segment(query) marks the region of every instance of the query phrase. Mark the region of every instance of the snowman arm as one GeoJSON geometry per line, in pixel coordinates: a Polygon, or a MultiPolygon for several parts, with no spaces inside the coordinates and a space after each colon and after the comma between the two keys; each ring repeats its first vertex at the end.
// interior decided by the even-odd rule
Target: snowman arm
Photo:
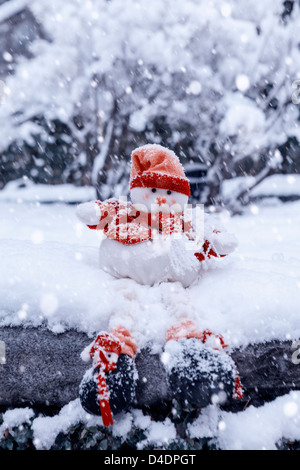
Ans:
{"type": "Polygon", "coordinates": [[[210,258],[215,257],[224,257],[228,255],[233,252],[236,248],[238,243],[236,237],[232,234],[226,231],[213,230],[209,237],[206,238],[203,244],[201,252],[194,254],[200,262],[210,258]]]}
{"type": "Polygon", "coordinates": [[[219,231],[221,230],[214,229],[208,240],[211,246],[211,248],[217,255],[224,256],[228,255],[235,251],[238,245],[238,241],[234,234],[230,233],[225,230],[219,231]]]}
{"type": "Polygon", "coordinates": [[[78,205],[76,209],[76,214],[80,221],[85,224],[91,228],[96,228],[96,227],[101,219],[101,213],[100,204],[96,201],[90,201],[92,202],[83,203],[78,205]]]}
{"type": "Polygon", "coordinates": [[[77,217],[85,224],[86,224],[88,228],[96,230],[106,230],[109,224],[113,221],[116,216],[118,212],[118,203],[114,200],[108,200],[103,202],[99,201],[93,201],[86,203],[81,204],[77,207],[76,212],[77,217]]]}

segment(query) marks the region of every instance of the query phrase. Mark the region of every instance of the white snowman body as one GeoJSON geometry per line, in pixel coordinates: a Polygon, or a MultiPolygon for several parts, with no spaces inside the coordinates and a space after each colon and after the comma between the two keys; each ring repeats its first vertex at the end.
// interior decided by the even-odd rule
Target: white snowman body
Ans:
{"type": "MultiPolygon", "coordinates": [[[[192,242],[188,239],[184,233],[165,236],[157,233],[155,238],[135,244],[125,244],[113,239],[105,238],[100,242],[99,259],[100,268],[117,278],[130,278],[141,284],[152,286],[157,283],[179,281],[185,287],[189,286],[198,276],[200,263],[194,255],[193,247],[189,246],[192,242]]],[[[131,201],[135,207],[153,214],[163,212],[182,213],[188,201],[188,196],[172,191],[159,188],[149,188],[133,188],[130,192],[131,201]]],[[[100,217],[99,207],[95,202],[78,205],[77,214],[81,221],[89,225],[98,224],[100,217]]],[[[199,248],[204,243],[201,238],[199,248]]]]}
{"type": "MultiPolygon", "coordinates": [[[[201,265],[194,252],[201,252],[205,240],[209,241],[215,252],[224,255],[231,253],[236,248],[237,242],[234,236],[223,229],[216,229],[215,221],[211,223],[207,222],[210,216],[206,216],[203,220],[203,226],[196,227],[201,230],[194,231],[194,239],[190,239],[185,232],[179,233],[171,233],[167,236],[158,233],[154,237],[136,244],[125,244],[115,239],[105,238],[101,241],[99,255],[100,268],[116,278],[130,278],[141,284],[152,286],[157,283],[178,281],[185,287],[190,286],[198,277],[201,269],[201,265]]],[[[130,194],[131,200],[134,207],[149,214],[162,213],[183,213],[188,202],[188,196],[178,192],[157,188],[139,187],[131,189],[130,194]]],[[[88,225],[98,225],[100,218],[100,212],[99,205],[95,202],[80,204],[77,209],[77,214],[81,221],[88,225]]]]}
{"type": "MultiPolygon", "coordinates": [[[[105,270],[117,277],[128,277],[133,279],[138,283],[151,286],[157,283],[180,281],[185,288],[192,283],[197,277],[199,270],[199,262],[195,257],[193,252],[186,249],[186,245],[189,241],[183,233],[179,237],[175,234],[171,234],[167,237],[161,234],[156,234],[155,238],[144,242],[132,245],[124,245],[113,240],[105,239],[100,249],[100,266],[105,270]]],[[[144,205],[149,213],[167,212],[169,211],[182,212],[188,201],[188,197],[183,194],[158,188],[133,188],[131,191],[131,200],[136,207],[144,205]]]]}

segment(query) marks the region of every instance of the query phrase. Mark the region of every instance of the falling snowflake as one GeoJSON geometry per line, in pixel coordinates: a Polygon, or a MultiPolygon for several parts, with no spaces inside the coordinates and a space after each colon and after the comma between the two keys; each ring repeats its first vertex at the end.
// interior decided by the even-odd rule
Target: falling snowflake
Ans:
{"type": "Polygon", "coordinates": [[[238,74],[235,81],[237,87],[239,91],[244,92],[248,90],[250,86],[250,82],[248,76],[244,74],[238,74]]]}
{"type": "Polygon", "coordinates": [[[186,91],[187,91],[187,94],[199,95],[200,94],[202,90],[202,86],[200,82],[196,80],[193,80],[189,85],[186,91]]]}

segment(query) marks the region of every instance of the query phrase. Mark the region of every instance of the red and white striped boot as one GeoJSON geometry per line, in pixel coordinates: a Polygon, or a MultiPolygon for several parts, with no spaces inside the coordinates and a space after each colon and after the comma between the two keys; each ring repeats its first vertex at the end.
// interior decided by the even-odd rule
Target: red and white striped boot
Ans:
{"type": "Polygon", "coordinates": [[[137,349],[136,345],[132,339],[130,333],[123,327],[118,327],[110,333],[104,332],[100,332],[94,342],[82,352],[82,360],[92,359],[93,363],[92,367],[86,371],[79,388],[79,395],[82,406],[88,413],[101,416],[105,427],[113,424],[113,416],[127,409],[134,403],[137,375],[134,359],[137,349]]]}

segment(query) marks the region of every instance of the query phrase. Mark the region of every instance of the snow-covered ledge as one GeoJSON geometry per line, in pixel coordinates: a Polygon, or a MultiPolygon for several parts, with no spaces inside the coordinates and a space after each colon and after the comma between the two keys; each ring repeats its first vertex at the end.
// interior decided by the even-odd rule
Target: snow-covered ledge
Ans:
{"type": "MultiPolygon", "coordinates": [[[[15,407],[28,405],[44,407],[48,406],[61,407],[78,397],[78,387],[87,366],[80,360],[80,353],[86,345],[90,344],[90,338],[85,334],[72,330],[57,334],[42,328],[27,328],[17,327],[0,327],[0,336],[5,345],[6,362],[0,365],[1,382],[0,387],[0,406],[9,407],[15,407]]],[[[244,389],[244,399],[237,401],[229,400],[225,406],[227,409],[240,410],[249,404],[257,406],[293,390],[300,390],[300,365],[297,360],[297,349],[292,349],[290,341],[272,341],[264,343],[257,344],[234,350],[232,356],[236,363],[244,389]]],[[[151,355],[148,350],[142,350],[137,356],[136,361],[139,377],[136,407],[143,408],[166,405],[170,404],[170,395],[163,365],[157,354],[151,355]]]]}

